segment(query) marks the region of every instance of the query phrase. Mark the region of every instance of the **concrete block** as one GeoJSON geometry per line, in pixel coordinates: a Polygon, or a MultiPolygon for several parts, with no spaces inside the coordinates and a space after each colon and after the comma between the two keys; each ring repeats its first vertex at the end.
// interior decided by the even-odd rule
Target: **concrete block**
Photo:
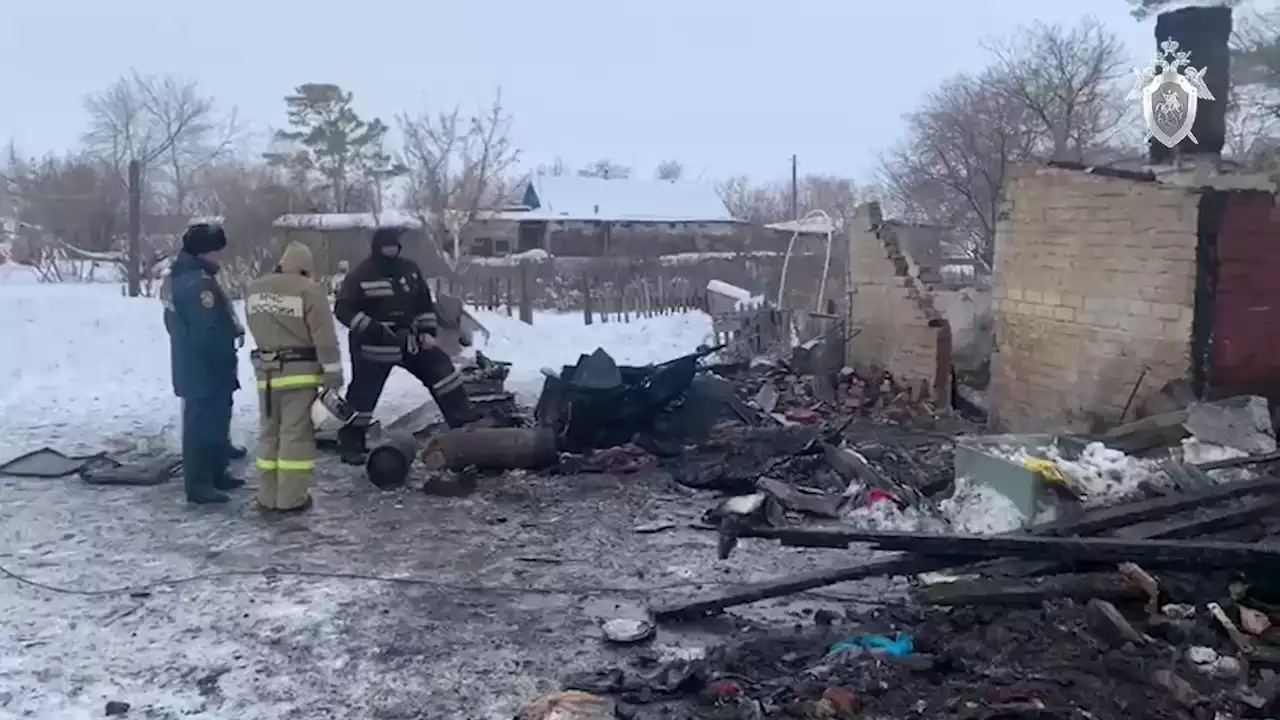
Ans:
{"type": "Polygon", "coordinates": [[[1108,298],[1096,296],[1086,296],[1084,299],[1084,309],[1090,312],[1104,312],[1108,311],[1110,302],[1108,298]]]}
{"type": "Polygon", "coordinates": [[[1151,303],[1151,314],[1155,317],[1167,321],[1178,320],[1181,316],[1181,312],[1182,308],[1174,304],[1168,303],[1151,303]]]}
{"type": "Polygon", "coordinates": [[[1133,300],[1128,303],[1127,311],[1130,315],[1147,317],[1148,316],[1153,316],[1154,312],[1152,304],[1148,302],[1139,300],[1133,300]]]}

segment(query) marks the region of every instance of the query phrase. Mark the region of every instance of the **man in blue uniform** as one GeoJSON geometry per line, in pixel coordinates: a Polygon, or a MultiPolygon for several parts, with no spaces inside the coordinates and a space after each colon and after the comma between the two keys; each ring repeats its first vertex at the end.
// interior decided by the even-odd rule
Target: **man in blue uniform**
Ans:
{"type": "Polygon", "coordinates": [[[232,453],[228,440],[234,392],[240,387],[237,377],[237,339],[240,333],[230,302],[215,279],[221,255],[227,244],[225,232],[218,226],[199,224],[189,227],[182,239],[182,250],[173,263],[161,291],[161,298],[165,308],[165,324],[170,336],[172,375],[175,394],[182,399],[182,432],[184,484],[188,501],[199,504],[226,503],[230,498],[223,492],[243,486],[245,481],[230,476],[227,469],[232,453]]]}

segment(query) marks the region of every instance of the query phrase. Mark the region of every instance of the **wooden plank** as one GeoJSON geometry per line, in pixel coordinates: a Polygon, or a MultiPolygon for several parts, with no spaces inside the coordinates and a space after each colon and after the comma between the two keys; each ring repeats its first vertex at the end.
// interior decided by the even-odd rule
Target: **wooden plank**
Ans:
{"type": "Polygon", "coordinates": [[[989,578],[936,583],[916,589],[912,594],[923,604],[954,606],[958,605],[1035,606],[1046,600],[1064,598],[1086,601],[1095,598],[1111,601],[1141,599],[1147,596],[1144,591],[1119,574],[1111,573],[1086,573],[1027,579],[989,578]]]}
{"type": "MultiPolygon", "coordinates": [[[[1197,537],[1241,526],[1262,517],[1280,512],[1280,497],[1269,497],[1250,502],[1240,507],[1233,507],[1205,513],[1189,520],[1178,520],[1159,523],[1147,523],[1118,529],[1116,535],[1128,539],[1176,539],[1197,537]]],[[[1027,577],[1061,572],[1070,567],[1069,563],[1050,561],[1001,560],[980,565],[977,571],[987,574],[1015,577],[1027,577]]]]}
{"type": "Polygon", "coordinates": [[[1250,481],[1233,483],[1212,488],[1201,492],[1180,494],[1120,505],[1089,512],[1081,518],[1050,523],[1038,527],[1037,535],[1050,536],[1081,535],[1092,535],[1147,520],[1159,519],[1189,509],[1245,496],[1250,494],[1280,492],[1280,478],[1269,476],[1250,481]]]}
{"type": "MultiPolygon", "coordinates": [[[[793,594],[834,584],[871,577],[914,574],[946,569],[961,564],[953,559],[935,558],[917,558],[900,554],[883,560],[831,568],[786,576],[773,580],[727,590],[719,590],[703,594],[687,600],[656,604],[650,607],[656,618],[665,619],[696,617],[720,612],[727,608],[793,594]]],[[[841,538],[833,538],[827,534],[826,539],[840,542],[834,547],[847,547],[848,543],[841,538]]],[[[1034,525],[1023,534],[1033,536],[1040,530],[1034,525]]]]}
{"type": "Polygon", "coordinates": [[[757,602],[762,600],[794,594],[839,583],[872,577],[914,574],[942,569],[953,564],[952,560],[936,558],[925,558],[897,555],[889,559],[849,566],[842,566],[795,574],[771,581],[742,586],[728,591],[718,590],[687,600],[651,605],[650,610],[656,619],[689,619],[719,612],[729,607],[757,602]]]}
{"type": "Polygon", "coordinates": [[[919,533],[884,533],[863,532],[858,539],[885,550],[898,550],[930,555],[985,557],[1013,556],[1033,558],[1098,562],[1114,562],[1133,561],[1145,564],[1164,563],[1191,564],[1203,567],[1257,567],[1280,568],[1280,547],[1234,542],[1192,542],[1177,540],[1133,540],[1118,538],[941,535],[919,533]]]}
{"type": "Polygon", "coordinates": [[[1220,460],[1197,464],[1192,466],[1198,470],[1207,472],[1213,470],[1241,467],[1252,465],[1280,462],[1280,451],[1272,453],[1220,460]]]}

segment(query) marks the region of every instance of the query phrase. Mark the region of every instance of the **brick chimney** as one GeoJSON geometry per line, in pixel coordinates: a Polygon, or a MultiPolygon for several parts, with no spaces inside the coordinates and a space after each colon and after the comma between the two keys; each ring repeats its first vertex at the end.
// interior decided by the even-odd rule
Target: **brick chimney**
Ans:
{"type": "Polygon", "coordinates": [[[1207,69],[1203,78],[1215,100],[1199,100],[1197,114],[1192,131],[1199,143],[1184,139],[1174,150],[1153,139],[1149,141],[1149,158],[1152,165],[1170,165],[1179,157],[1216,162],[1220,158],[1225,140],[1225,115],[1229,90],[1230,38],[1232,31],[1232,12],[1230,7],[1213,6],[1183,8],[1158,15],[1155,28],[1155,50],[1158,57],[1160,43],[1170,39],[1178,41],[1179,51],[1190,51],[1190,66],[1200,70],[1207,69]]]}

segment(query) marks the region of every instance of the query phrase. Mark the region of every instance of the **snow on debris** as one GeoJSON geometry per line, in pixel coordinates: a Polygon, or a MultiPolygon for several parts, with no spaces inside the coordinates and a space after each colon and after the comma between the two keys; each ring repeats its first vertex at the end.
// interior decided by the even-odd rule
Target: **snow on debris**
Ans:
{"type": "Polygon", "coordinates": [[[540,263],[552,259],[552,255],[545,250],[538,248],[533,249],[500,257],[481,257],[477,256],[465,257],[464,261],[469,264],[497,267],[514,267],[524,262],[540,263]]]}
{"type": "Polygon", "coordinates": [[[747,290],[723,281],[714,279],[707,282],[706,290],[729,298],[735,300],[739,303],[748,303],[752,298],[751,293],[747,290]]]}
{"type": "Polygon", "coordinates": [[[893,502],[885,500],[854,508],[846,514],[846,520],[853,525],[875,531],[926,532],[939,534],[950,533],[988,535],[1012,531],[1027,525],[1027,519],[1007,497],[992,488],[965,478],[958,478],[951,496],[939,502],[936,508],[909,506],[901,508],[893,502]]]}
{"type": "MultiPolygon", "coordinates": [[[[171,391],[168,342],[159,301],[153,298],[125,298],[116,284],[39,284],[23,282],[0,284],[0,299],[7,311],[0,315],[0,333],[9,348],[0,359],[0,458],[6,459],[48,444],[66,452],[101,451],[109,440],[114,443],[176,445],[180,406],[171,391]]],[[[496,312],[471,311],[491,333],[488,342],[478,338],[476,346],[493,359],[514,362],[507,387],[527,403],[534,403],[542,387],[541,367],[570,364],[601,346],[621,364],[644,364],[663,361],[692,351],[710,335],[710,317],[696,313],[583,326],[581,314],[537,314],[532,326],[496,312]]],[[[405,371],[394,371],[378,407],[377,416],[388,421],[430,400],[429,392],[405,371]]],[[[257,418],[256,396],[249,390],[237,392],[232,437],[251,446],[257,418]]],[[[253,388],[249,358],[251,341],[241,350],[240,377],[242,388],[253,388]]]]}

